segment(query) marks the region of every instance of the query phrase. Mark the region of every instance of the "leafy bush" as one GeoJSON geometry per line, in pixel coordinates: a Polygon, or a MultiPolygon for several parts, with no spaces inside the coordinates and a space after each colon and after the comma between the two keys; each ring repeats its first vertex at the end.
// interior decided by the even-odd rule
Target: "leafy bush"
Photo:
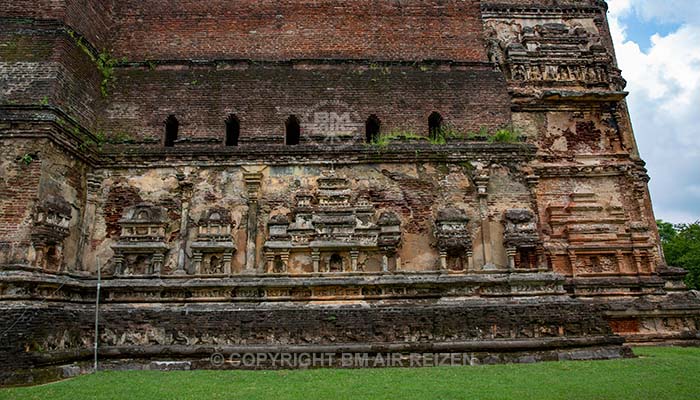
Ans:
{"type": "Polygon", "coordinates": [[[668,265],[685,269],[689,272],[686,278],[686,283],[690,289],[700,290],[700,221],[690,224],[673,224],[659,220],[657,223],[666,259],[668,265]]]}

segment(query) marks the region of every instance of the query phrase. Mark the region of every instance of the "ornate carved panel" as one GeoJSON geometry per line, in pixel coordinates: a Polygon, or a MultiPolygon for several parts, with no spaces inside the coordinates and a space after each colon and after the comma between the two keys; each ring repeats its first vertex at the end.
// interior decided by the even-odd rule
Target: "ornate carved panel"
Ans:
{"type": "Polygon", "coordinates": [[[377,217],[373,205],[366,198],[353,199],[349,181],[345,178],[337,176],[334,172],[328,172],[317,180],[317,191],[300,190],[295,197],[295,203],[292,209],[291,218],[286,215],[274,215],[268,222],[268,239],[265,244],[266,271],[273,273],[287,272],[291,253],[310,253],[314,272],[350,272],[360,269],[358,262],[360,253],[382,253],[382,270],[386,271],[400,268],[395,253],[401,241],[400,221],[396,215],[387,211],[377,217]]]}

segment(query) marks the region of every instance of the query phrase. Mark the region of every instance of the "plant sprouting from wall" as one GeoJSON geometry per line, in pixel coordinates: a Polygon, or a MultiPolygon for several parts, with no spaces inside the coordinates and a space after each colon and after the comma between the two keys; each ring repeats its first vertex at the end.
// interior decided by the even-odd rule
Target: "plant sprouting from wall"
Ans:
{"type": "Polygon", "coordinates": [[[514,129],[510,128],[503,128],[496,131],[493,135],[489,137],[489,142],[500,143],[511,143],[519,141],[520,134],[514,129]]]}
{"type": "Polygon", "coordinates": [[[120,62],[126,62],[125,58],[119,60],[112,57],[108,52],[103,51],[96,55],[93,52],[83,41],[83,37],[71,30],[67,30],[67,34],[73,39],[76,44],[89,58],[96,66],[102,77],[100,88],[101,93],[103,97],[107,97],[109,89],[116,79],[114,75],[114,67],[120,62]]]}
{"type": "Polygon", "coordinates": [[[38,153],[26,153],[17,157],[17,161],[26,166],[28,166],[34,161],[38,159],[38,153]]]}

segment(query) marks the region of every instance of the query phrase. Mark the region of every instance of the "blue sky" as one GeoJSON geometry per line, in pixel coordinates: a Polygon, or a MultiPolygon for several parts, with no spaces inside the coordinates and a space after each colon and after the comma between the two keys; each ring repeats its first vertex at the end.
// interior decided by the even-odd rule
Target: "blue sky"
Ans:
{"type": "Polygon", "coordinates": [[[632,121],[641,155],[646,162],[651,177],[650,188],[657,218],[673,222],[691,222],[700,220],[700,0],[607,0],[610,7],[609,18],[619,64],[628,83],[627,89],[630,93],[628,100],[632,121]]]}
{"type": "Polygon", "coordinates": [[[680,23],[655,20],[644,20],[636,13],[632,12],[625,15],[624,17],[620,18],[620,22],[626,27],[626,39],[639,45],[641,51],[648,53],[652,46],[652,36],[657,35],[662,36],[666,36],[676,31],[681,27],[680,23]]]}

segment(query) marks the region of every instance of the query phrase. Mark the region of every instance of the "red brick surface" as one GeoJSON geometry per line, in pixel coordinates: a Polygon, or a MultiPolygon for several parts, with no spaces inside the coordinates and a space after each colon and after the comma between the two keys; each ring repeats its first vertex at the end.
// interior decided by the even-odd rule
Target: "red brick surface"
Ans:
{"type": "Polygon", "coordinates": [[[451,68],[443,71],[438,67],[343,65],[314,65],[303,67],[284,64],[256,65],[243,64],[237,67],[218,68],[214,67],[160,69],[156,70],[136,69],[121,70],[106,113],[105,133],[112,134],[126,133],[133,137],[153,136],[159,139],[164,135],[164,120],[171,114],[176,115],[180,123],[179,137],[209,137],[223,139],[226,117],[233,112],[241,120],[241,142],[260,136],[270,137],[272,142],[283,142],[285,120],[293,113],[303,120],[311,117],[315,109],[324,103],[339,103],[333,110],[351,113],[354,122],[362,124],[361,132],[364,136],[364,122],[372,113],[380,118],[383,133],[398,129],[427,135],[428,117],[432,111],[441,112],[447,124],[464,131],[478,131],[480,127],[498,127],[510,122],[510,100],[502,77],[489,66],[451,68]]]}

